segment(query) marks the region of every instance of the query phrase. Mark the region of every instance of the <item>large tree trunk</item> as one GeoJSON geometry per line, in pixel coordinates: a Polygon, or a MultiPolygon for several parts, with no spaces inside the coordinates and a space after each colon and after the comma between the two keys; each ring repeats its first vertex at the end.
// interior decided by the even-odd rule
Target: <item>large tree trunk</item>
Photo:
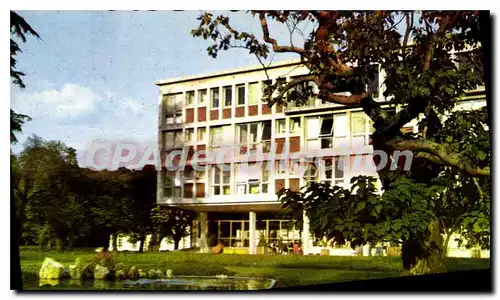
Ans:
{"type": "Polygon", "coordinates": [[[115,233],[111,235],[112,243],[112,248],[114,252],[118,251],[117,246],[118,242],[117,244],[118,234],[115,233]]]}
{"type": "Polygon", "coordinates": [[[75,238],[73,234],[70,234],[68,238],[67,250],[71,251],[73,248],[75,238]]]}
{"type": "Polygon", "coordinates": [[[143,235],[141,235],[139,243],[140,243],[139,246],[139,251],[140,253],[144,252],[144,244],[146,237],[143,235]]]}
{"type": "Polygon", "coordinates": [[[148,251],[154,252],[158,252],[161,246],[161,242],[164,236],[160,234],[157,234],[153,233],[151,237],[150,242],[148,249],[148,251]]]}
{"type": "Polygon", "coordinates": [[[179,248],[179,243],[181,239],[182,238],[176,237],[174,237],[174,250],[178,250],[179,248]]]}
{"type": "MultiPolygon", "coordinates": [[[[11,257],[10,272],[12,277],[10,287],[13,290],[22,290],[22,278],[21,269],[20,254],[19,241],[21,233],[20,227],[19,220],[16,215],[13,185],[11,184],[10,195],[11,202],[10,203],[10,218],[11,223],[10,230],[11,228],[10,237],[10,251],[11,257]]],[[[10,180],[12,184],[13,181],[12,163],[10,166],[10,180]]]]}
{"type": "MultiPolygon", "coordinates": [[[[427,239],[422,247],[423,251],[415,251],[413,260],[409,267],[405,266],[409,275],[418,275],[436,273],[445,272],[446,270],[444,262],[443,247],[443,239],[441,235],[440,224],[438,220],[433,220],[429,226],[429,233],[427,239]]],[[[413,247],[418,249],[418,245],[414,243],[413,247]]]]}
{"type": "Polygon", "coordinates": [[[64,239],[58,237],[56,240],[56,247],[58,252],[63,252],[64,250],[64,239]]]}

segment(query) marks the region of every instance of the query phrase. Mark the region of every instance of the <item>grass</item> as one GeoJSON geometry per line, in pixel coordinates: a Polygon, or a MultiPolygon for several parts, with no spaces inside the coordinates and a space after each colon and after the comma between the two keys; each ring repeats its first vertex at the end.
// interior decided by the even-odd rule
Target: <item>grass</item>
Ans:
{"type": "MultiPolygon", "coordinates": [[[[400,257],[352,257],[330,256],[300,256],[290,255],[286,256],[240,255],[234,255],[230,254],[218,255],[184,252],[169,252],[139,253],[129,252],[127,253],[116,253],[114,257],[119,262],[127,266],[136,266],[145,270],[153,268],[171,269],[175,275],[216,275],[220,274],[249,277],[271,278],[277,280],[277,286],[286,286],[316,284],[400,276],[402,269],[400,257]]],[[[24,280],[36,280],[38,272],[45,257],[50,257],[66,265],[74,262],[77,257],[90,262],[97,254],[91,250],[80,250],[62,253],[54,252],[43,252],[36,249],[21,247],[21,266],[24,280]]],[[[490,268],[490,259],[475,259],[447,258],[446,263],[448,271],[468,270],[490,268]]]]}

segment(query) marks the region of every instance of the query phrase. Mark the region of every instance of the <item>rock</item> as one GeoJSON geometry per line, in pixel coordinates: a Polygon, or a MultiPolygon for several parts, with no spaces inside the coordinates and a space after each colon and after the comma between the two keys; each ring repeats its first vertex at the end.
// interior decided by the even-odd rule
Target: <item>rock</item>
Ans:
{"type": "Polygon", "coordinates": [[[126,266],[122,263],[117,263],[114,268],[116,270],[125,270],[126,268],[126,266]]]}
{"type": "Polygon", "coordinates": [[[139,278],[147,278],[147,273],[141,269],[138,270],[139,276],[139,278]]]}
{"type": "Polygon", "coordinates": [[[156,271],[156,278],[159,278],[160,279],[164,277],[164,274],[162,270],[158,269],[156,271]]]}
{"type": "Polygon", "coordinates": [[[93,263],[89,263],[84,266],[83,265],[81,276],[82,279],[90,279],[94,278],[94,268],[95,268],[93,263]]]}
{"type": "Polygon", "coordinates": [[[69,272],[65,269],[64,265],[48,257],[46,257],[43,262],[42,266],[39,272],[39,279],[60,279],[69,277],[69,272]]]}
{"type": "Polygon", "coordinates": [[[81,259],[79,258],[78,257],[75,261],[75,264],[73,264],[68,267],[69,271],[69,273],[72,279],[81,279],[82,277],[83,270],[84,266],[81,259]]]}
{"type": "Polygon", "coordinates": [[[119,280],[125,280],[126,278],[126,274],[124,270],[120,269],[115,272],[115,277],[119,280]]]}
{"type": "Polygon", "coordinates": [[[39,282],[39,287],[54,287],[58,285],[59,284],[59,280],[57,279],[40,279],[39,282]]]}
{"type": "Polygon", "coordinates": [[[133,266],[129,269],[128,274],[128,278],[134,280],[138,279],[140,277],[139,272],[135,266],[133,266]]]}
{"type": "Polygon", "coordinates": [[[166,272],[166,276],[167,278],[171,278],[173,275],[173,273],[171,269],[168,269],[166,272]]]}
{"type": "Polygon", "coordinates": [[[107,267],[99,265],[97,265],[95,266],[94,273],[94,279],[103,279],[105,280],[110,278],[111,277],[111,273],[109,269],[107,267]]]}
{"type": "Polygon", "coordinates": [[[71,279],[77,279],[81,278],[81,274],[78,269],[78,267],[74,264],[72,264],[68,266],[69,271],[71,279]]]}

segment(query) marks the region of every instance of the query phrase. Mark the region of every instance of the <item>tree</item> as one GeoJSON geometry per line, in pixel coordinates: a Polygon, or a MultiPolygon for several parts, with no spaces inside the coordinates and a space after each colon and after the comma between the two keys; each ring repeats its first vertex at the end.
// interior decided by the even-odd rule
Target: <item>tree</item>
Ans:
{"type": "MultiPolygon", "coordinates": [[[[19,223],[16,217],[15,204],[14,202],[13,204],[14,192],[11,184],[11,220],[12,224],[11,229],[11,247],[12,259],[20,262],[17,266],[18,275],[15,281],[12,281],[11,288],[14,289],[21,289],[22,287],[20,260],[19,249],[17,245],[20,236],[19,223]]],[[[12,10],[10,16],[11,20],[10,25],[11,34],[17,35],[24,43],[26,40],[26,33],[39,37],[38,33],[20,16],[12,10]]],[[[21,88],[24,88],[24,84],[22,80],[23,73],[16,70],[16,60],[14,57],[17,53],[21,52],[20,48],[15,40],[11,38],[10,41],[10,76],[13,81],[13,83],[21,88]]],[[[10,111],[11,125],[11,143],[17,143],[17,139],[15,133],[20,133],[23,123],[30,120],[28,116],[17,113],[11,109],[10,111]]],[[[11,182],[13,179],[12,164],[11,166],[11,182]]]]}
{"type": "Polygon", "coordinates": [[[25,225],[27,209],[30,213],[30,221],[34,222],[42,227],[46,225],[48,229],[49,241],[55,240],[60,251],[68,244],[72,245],[72,237],[77,236],[85,224],[82,213],[84,206],[72,189],[72,180],[80,175],[76,160],[76,150],[57,141],[45,141],[35,135],[28,139],[14,167],[13,186],[18,220],[20,221],[21,226],[25,225]]]}
{"type": "MultiPolygon", "coordinates": [[[[268,88],[263,98],[270,106],[277,104],[286,105],[287,101],[303,103],[311,97],[317,97],[324,101],[351,107],[361,107],[372,122],[375,130],[372,136],[374,150],[381,150],[390,155],[387,167],[378,171],[384,193],[382,197],[371,197],[377,216],[363,215],[362,209],[351,216],[346,211],[330,208],[329,212],[344,224],[342,229],[330,231],[330,227],[321,227],[325,234],[362,242],[370,238],[369,231],[358,231],[356,225],[377,223],[380,214],[384,215],[383,205],[388,204],[391,194],[410,190],[421,193],[416,199],[402,198],[401,206],[420,199],[424,203],[435,203],[439,188],[434,181],[448,167],[463,177],[490,182],[490,148],[488,130],[476,131],[469,128],[483,128],[491,124],[485,109],[467,113],[453,112],[457,100],[484,82],[482,40],[485,23],[479,21],[479,12],[458,11],[249,11],[252,16],[258,18],[262,31],[260,36],[231,27],[227,16],[204,13],[198,18],[200,25],[191,31],[194,37],[202,37],[213,42],[207,50],[215,59],[220,51],[235,48],[246,49],[260,61],[267,75],[267,67],[263,62],[271,52],[296,54],[300,59],[300,63],[309,70],[309,74],[289,82],[278,80],[268,88]],[[388,168],[395,150],[411,150],[414,156],[411,171],[393,171],[388,168]],[[372,79],[380,67],[386,73],[383,96],[389,100],[383,104],[373,99],[372,79]],[[290,44],[284,45],[270,35],[268,21],[289,28],[290,44]],[[418,134],[403,134],[401,128],[412,120],[418,120],[418,134]],[[304,24],[312,24],[309,35],[298,29],[304,24]],[[346,218],[354,218],[359,224],[345,227],[346,218]],[[397,112],[391,113],[384,108],[384,104],[397,108],[397,112]],[[297,33],[304,40],[302,46],[296,43],[297,33]],[[303,83],[315,83],[319,92],[315,93],[311,86],[303,83]],[[454,55],[451,50],[460,54],[454,55]]],[[[404,267],[420,273],[438,270],[443,251],[439,233],[443,230],[434,209],[416,211],[421,214],[420,229],[403,236],[404,267]]],[[[350,198],[345,191],[314,184],[307,188],[307,192],[321,195],[321,199],[308,206],[309,212],[318,212],[319,207],[350,198]]],[[[389,221],[390,226],[401,226],[397,221],[411,220],[412,216],[402,209],[398,217],[389,221]]],[[[287,190],[283,195],[299,204],[305,200],[306,194],[292,194],[287,190]]],[[[387,240],[394,239],[387,232],[381,231],[387,240]]],[[[353,183],[365,182],[367,187],[366,179],[358,178],[353,183]]],[[[363,199],[360,194],[356,199],[363,199]]]]}
{"type": "MultiPolygon", "coordinates": [[[[19,15],[15,12],[11,10],[10,15],[11,21],[10,26],[11,35],[20,39],[24,43],[26,40],[27,33],[40,39],[40,37],[36,31],[19,15]]],[[[13,83],[21,88],[26,88],[22,78],[26,74],[16,69],[17,60],[15,58],[16,55],[22,51],[17,42],[11,36],[10,42],[10,76],[13,83]]],[[[16,143],[17,139],[15,133],[21,132],[21,128],[24,123],[31,120],[29,116],[17,113],[11,109],[10,113],[11,115],[11,143],[16,143]]]]}
{"type": "Polygon", "coordinates": [[[144,248],[144,243],[147,235],[152,232],[153,228],[151,217],[151,211],[155,205],[156,201],[156,171],[153,165],[147,165],[140,171],[131,171],[132,173],[130,183],[130,198],[132,201],[128,215],[131,221],[129,229],[129,233],[131,234],[131,242],[136,241],[140,242],[139,252],[143,252],[144,248]]]}
{"type": "Polygon", "coordinates": [[[187,210],[180,209],[172,207],[160,206],[156,206],[151,212],[154,230],[160,242],[164,237],[171,238],[174,243],[174,250],[178,249],[180,240],[184,237],[189,235],[189,229],[195,216],[194,212],[187,210]]]}

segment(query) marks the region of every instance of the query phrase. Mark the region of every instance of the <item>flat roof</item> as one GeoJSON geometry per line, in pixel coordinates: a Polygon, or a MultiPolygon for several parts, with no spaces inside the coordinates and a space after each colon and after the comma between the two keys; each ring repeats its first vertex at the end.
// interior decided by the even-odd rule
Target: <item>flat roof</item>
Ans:
{"type": "MultiPolygon", "coordinates": [[[[185,76],[165,79],[156,81],[155,84],[159,86],[181,82],[184,82],[209,78],[247,72],[259,70],[263,70],[262,64],[253,65],[244,67],[231,69],[222,71],[212,72],[194,75],[185,76]]],[[[301,63],[300,59],[293,59],[289,60],[284,60],[271,63],[268,67],[269,69],[291,65],[297,65],[301,63]]]]}

